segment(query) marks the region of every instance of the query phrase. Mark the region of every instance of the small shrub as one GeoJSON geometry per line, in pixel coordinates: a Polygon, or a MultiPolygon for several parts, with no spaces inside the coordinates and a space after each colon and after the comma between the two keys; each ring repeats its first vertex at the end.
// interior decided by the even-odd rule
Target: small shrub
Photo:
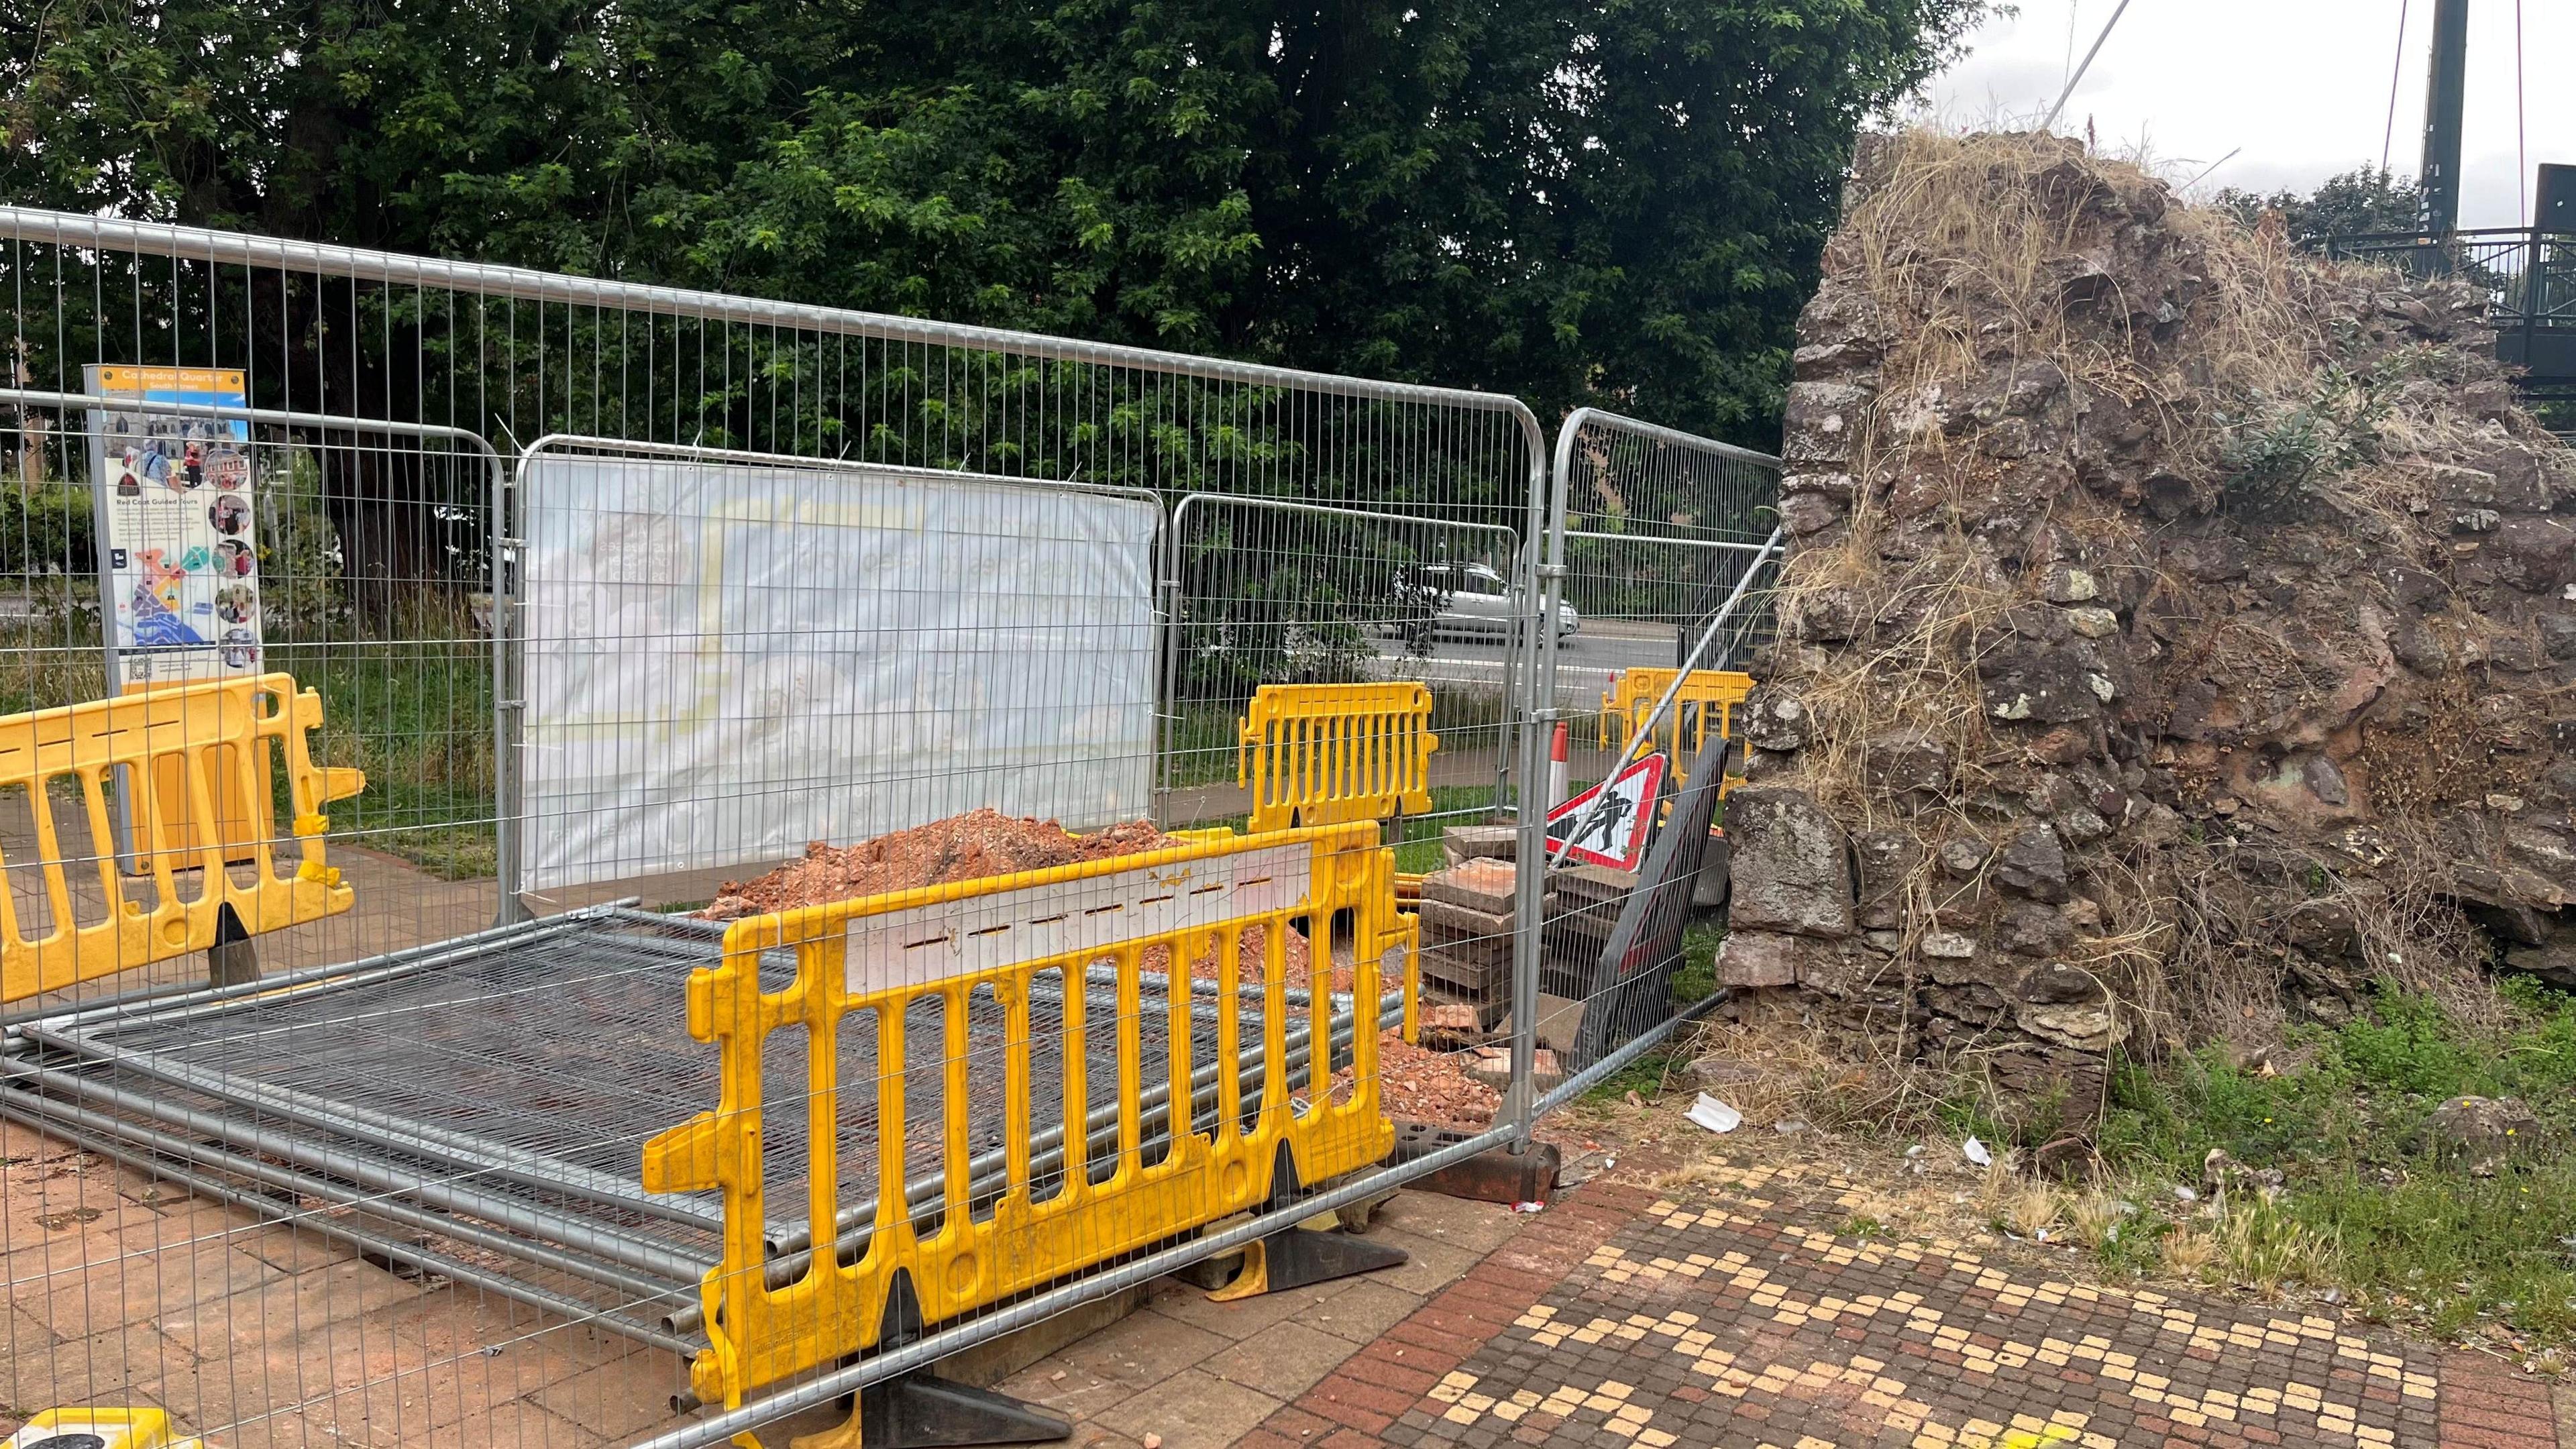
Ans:
{"type": "Polygon", "coordinates": [[[2384,391],[2389,380],[2374,372],[2357,373],[2338,367],[2325,368],[2312,396],[2286,408],[2258,399],[2251,413],[2221,419],[2229,430],[2218,457],[2226,473],[2221,495],[2227,510],[2249,520],[2279,520],[2302,512],[2315,484],[2380,455],[2379,428],[2392,409],[2384,391]]]}
{"type": "Polygon", "coordinates": [[[2472,1050],[2437,1003],[2426,997],[2383,989],[2376,998],[2373,1012],[2345,1025],[2337,1039],[2341,1057],[2363,1086],[2424,1097],[2443,1098],[2470,1092],[2489,1095],[2497,1090],[2496,1076],[2484,1054],[2472,1050]]]}
{"type": "Polygon", "coordinates": [[[2196,1228],[2179,1228],[2163,1236],[2159,1245],[2162,1261],[2167,1269],[2177,1275],[2188,1278],[2200,1278],[2219,1257],[2219,1246],[2211,1234],[2196,1228]]]}
{"type": "Polygon", "coordinates": [[[1608,1076],[1584,1093],[1584,1100],[1595,1104],[1608,1105],[1623,1101],[1628,1093],[1635,1092],[1642,1098],[1653,1099],[1661,1094],[1675,1073],[1687,1067],[1687,1058],[1676,1050],[1649,1050],[1626,1066],[1608,1076]]]}
{"type": "Polygon", "coordinates": [[[2267,1297],[2275,1294],[2288,1282],[2321,1283],[2335,1280],[2336,1244],[2331,1236],[2300,1221],[2268,1198],[2255,1197],[2231,1203],[2222,1215],[2215,1235],[2223,1264],[2229,1275],[2267,1297]]]}
{"type": "Polygon", "coordinates": [[[2138,1214],[2124,1217],[2109,1227],[2093,1249],[2098,1269],[2112,1282],[2129,1281],[2145,1277],[2156,1271],[2163,1262],[2163,1239],[2170,1233],[2170,1225],[2160,1218],[2138,1214]]]}
{"type": "Polygon", "coordinates": [[[2068,1225],[2075,1239],[2086,1246],[2099,1248],[2116,1238],[2123,1224],[2134,1213],[2132,1207],[2097,1187],[2079,1196],[2068,1208],[2068,1225]]]}
{"type": "Polygon", "coordinates": [[[1718,986],[1715,956],[1725,934],[1723,926],[1712,922],[1695,922],[1686,929],[1681,947],[1681,960],[1673,972],[1670,985],[1672,999],[1676,1007],[1695,1005],[1714,993],[1718,986]]]}

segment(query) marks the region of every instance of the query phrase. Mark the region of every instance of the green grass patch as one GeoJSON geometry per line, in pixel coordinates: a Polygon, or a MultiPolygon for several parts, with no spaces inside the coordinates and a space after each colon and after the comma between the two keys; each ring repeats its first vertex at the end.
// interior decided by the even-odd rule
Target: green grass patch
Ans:
{"type": "Polygon", "coordinates": [[[1479,821],[1489,815],[1494,806],[1497,792],[1495,785],[1432,787],[1432,811],[1428,815],[1405,818],[1396,847],[1397,870],[1406,873],[1428,873],[1443,868],[1442,837],[1450,826],[1479,821]]]}
{"type": "Polygon", "coordinates": [[[1694,918],[1684,932],[1680,961],[1671,977],[1671,996],[1676,1007],[1687,1007],[1705,999],[1717,990],[1716,952],[1725,935],[1722,915],[1694,918]]]}
{"type": "Polygon", "coordinates": [[[2222,1226],[2220,1274],[2237,1279],[2325,1278],[2389,1321],[2449,1336],[2493,1320],[2552,1344],[2576,1340],[2576,1124],[2576,998],[2520,979],[2504,983],[2505,1020],[2494,1028],[2463,1024],[2426,997],[2383,989],[2359,1018],[2337,1030],[2305,1029],[2292,1044],[2305,1063],[2273,1076],[2244,1069],[2213,1048],[2151,1069],[2128,1063],[2118,1069],[2100,1143],[2106,1161],[2122,1176],[2195,1184],[2213,1148],[2253,1168],[2282,1171],[2285,1191],[2257,1214],[2238,1208],[2222,1226]],[[2520,1098],[2543,1124],[2536,1149],[2481,1170],[2431,1153],[2420,1128],[2444,1099],[2461,1095],[2520,1098]]]}
{"type": "Polygon", "coordinates": [[[324,725],[310,737],[316,763],[363,768],[369,777],[364,792],[328,807],[334,835],[409,861],[447,880],[491,877],[498,870],[489,645],[471,636],[423,641],[379,641],[360,646],[279,644],[269,649],[270,662],[322,696],[324,725]]]}
{"type": "Polygon", "coordinates": [[[1631,1091],[1650,1100],[1663,1090],[1669,1078],[1687,1070],[1688,1055],[1678,1050],[1659,1048],[1644,1053],[1626,1066],[1604,1078],[1584,1093],[1584,1100],[1596,1104],[1606,1104],[1622,1100],[1631,1091]]]}
{"type": "Polygon", "coordinates": [[[1409,874],[1428,874],[1444,868],[1445,857],[1437,836],[1427,839],[1409,839],[1398,844],[1396,851],[1396,870],[1409,874]]]}
{"type": "Polygon", "coordinates": [[[1201,706],[1183,706],[1174,718],[1170,740],[1170,786],[1177,790],[1216,784],[1232,784],[1237,778],[1241,708],[1234,706],[1201,706]]]}

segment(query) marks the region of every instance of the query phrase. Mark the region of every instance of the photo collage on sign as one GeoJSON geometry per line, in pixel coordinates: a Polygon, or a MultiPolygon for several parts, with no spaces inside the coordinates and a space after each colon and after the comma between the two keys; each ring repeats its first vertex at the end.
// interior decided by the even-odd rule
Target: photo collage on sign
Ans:
{"type": "Polygon", "coordinates": [[[151,410],[150,402],[242,405],[242,373],[223,369],[97,367],[91,382],[94,393],[141,405],[93,415],[105,584],[114,614],[113,650],[121,683],[227,677],[260,671],[262,646],[253,499],[256,472],[245,422],[151,410]]]}

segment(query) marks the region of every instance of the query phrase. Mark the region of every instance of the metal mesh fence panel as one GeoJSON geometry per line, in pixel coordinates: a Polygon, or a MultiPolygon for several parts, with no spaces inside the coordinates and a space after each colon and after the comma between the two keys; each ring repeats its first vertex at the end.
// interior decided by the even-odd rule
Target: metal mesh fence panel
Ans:
{"type": "MultiPolygon", "coordinates": [[[[1371,1045],[1405,1002],[1392,867],[1175,933],[1109,930],[1097,951],[1024,955],[964,984],[869,997],[792,932],[752,956],[758,1001],[812,992],[816,1012],[742,1057],[692,1007],[692,983],[725,970],[728,937],[830,902],[1220,847],[1160,832],[1241,821],[1240,720],[1263,685],[1427,683],[1433,694],[1430,808],[1386,821],[1390,844],[1513,805],[1540,644],[1579,618],[1537,624],[1545,459],[1534,419],[1515,400],[733,297],[0,207],[0,290],[12,370],[0,392],[0,748],[26,764],[0,798],[12,984],[0,1078],[8,1406],[142,1405],[220,1443],[547,1443],[733,1432],[699,1388],[835,1419],[825,1379],[706,1376],[730,1234],[749,1234],[769,1293],[1059,1204],[1091,1212],[1046,1276],[997,1293],[922,1292],[951,1341],[1045,1313],[1158,1262],[1184,1217],[1131,1242],[1088,1199],[1130,1202],[1209,1143],[1313,1140],[1311,1122],[1374,1100],[1371,1045]],[[647,1171],[657,1139],[749,1100],[768,1107],[746,1173],[761,1203],[647,1171]],[[144,919],[84,954],[65,925],[144,919]],[[1234,952],[1240,973],[1178,970],[1234,952]],[[222,687],[263,679],[246,713],[222,687]]],[[[1193,901],[1187,862],[1067,901],[1068,917],[1193,901]]],[[[1334,1186],[1265,1162],[1223,1202],[1307,1199],[1334,1186]]],[[[900,1324],[835,1373],[891,1372],[919,1342],[900,1324]]],[[[1042,900],[996,930],[1055,930],[1042,900]]]]}
{"type": "MultiPolygon", "coordinates": [[[[1565,501],[1564,590],[1568,603],[1662,645],[1659,658],[1637,651],[1636,663],[1677,667],[1750,569],[1777,524],[1779,461],[1771,456],[1597,410],[1581,409],[1567,417],[1558,437],[1558,487],[1565,501]]],[[[1757,605],[1739,611],[1714,651],[1698,667],[1741,670],[1768,639],[1768,613],[1757,605]]],[[[1590,681],[1578,656],[1559,655],[1559,688],[1590,681]]],[[[1611,673],[1629,663],[1625,656],[1595,666],[1611,673]]]]}
{"type": "Polygon", "coordinates": [[[1549,541],[1565,598],[1584,610],[1599,641],[1590,655],[1566,639],[1540,655],[1542,690],[1569,725],[1563,818],[1549,827],[1546,872],[1520,872],[1520,911],[1538,919],[1536,948],[1516,955],[1515,1000],[1536,1003],[1526,1026],[1516,1019],[1515,1052],[1539,1076],[1581,1074],[1714,997],[1713,959],[1723,900],[1722,794],[1741,757],[1731,746],[1735,712],[1753,683],[1744,673],[1770,637],[1767,585],[1777,561],[1777,458],[1588,408],[1568,415],[1557,438],[1558,535],[1549,541]]]}
{"type": "Polygon", "coordinates": [[[1431,806],[1400,827],[1406,840],[1429,840],[1443,821],[1485,817],[1507,800],[1514,696],[1527,689],[1530,604],[1520,570],[1524,519],[1508,508],[1473,504],[1413,512],[1201,494],[1180,501],[1169,546],[1170,642],[1166,655],[1172,731],[1165,761],[1165,818],[1177,825],[1239,823],[1251,808],[1239,735],[1247,706],[1261,685],[1413,680],[1431,687],[1439,745],[1431,770],[1431,806]]]}

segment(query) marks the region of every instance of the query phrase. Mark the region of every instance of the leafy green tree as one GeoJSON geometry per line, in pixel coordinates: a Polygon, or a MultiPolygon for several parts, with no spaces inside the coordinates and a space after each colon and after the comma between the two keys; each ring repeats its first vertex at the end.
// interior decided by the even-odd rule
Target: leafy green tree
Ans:
{"type": "MultiPolygon", "coordinates": [[[[58,0],[0,7],[0,196],[16,202],[437,255],[474,256],[579,272],[657,272],[630,207],[638,185],[719,184],[820,75],[806,66],[830,54],[807,6],[729,7],[706,0],[658,0],[632,8],[596,0],[475,0],[414,7],[307,0],[58,0]]],[[[421,324],[343,286],[258,269],[238,318],[261,365],[257,401],[401,417],[418,407],[424,346],[421,324]]],[[[328,452],[321,492],[355,577],[386,580],[436,577],[440,548],[425,528],[441,488],[418,458],[391,449],[342,447],[328,452]]],[[[120,357],[113,333],[119,294],[148,284],[102,257],[96,304],[85,286],[33,299],[19,278],[18,306],[58,305],[60,317],[20,320],[25,369],[47,386],[77,386],[83,362],[120,357]]]]}
{"type": "Polygon", "coordinates": [[[858,306],[921,310],[1358,372],[1513,391],[1545,410],[1599,401],[1769,446],[1796,313],[1811,288],[1857,125],[1922,79],[1983,0],[1690,0],[1677,4],[1503,0],[1445,10],[1366,0],[1277,14],[1216,0],[1083,1],[968,17],[939,4],[897,3],[871,12],[895,69],[815,96],[783,136],[721,189],[668,197],[656,220],[687,237],[698,272],[858,306]]]}
{"type": "Polygon", "coordinates": [[[0,109],[10,144],[0,163],[0,192],[18,201],[370,246],[482,257],[592,273],[628,264],[637,235],[628,202],[647,181],[717,185],[821,79],[834,29],[801,4],[725,5],[708,0],[658,0],[631,7],[598,0],[474,0],[422,7],[281,0],[62,0],[0,9],[0,109]]]}
{"type": "MultiPolygon", "coordinates": [[[[1450,8],[1355,0],[1281,11],[1219,0],[892,0],[864,7],[769,0],[483,0],[415,7],[280,0],[61,0],[0,10],[0,195],[47,204],[1000,323],[1517,392],[1545,410],[1592,400],[1762,444],[1770,442],[1794,316],[1811,284],[1857,124],[1909,91],[1986,8],[1986,0],[1479,0],[1450,8]]],[[[399,397],[401,377],[346,379],[399,397]]]]}
{"type": "Polygon", "coordinates": [[[2331,239],[2361,235],[2413,232],[2419,224],[2422,192],[2413,180],[2384,168],[2366,165],[2323,181],[2314,192],[2305,195],[2285,189],[2266,195],[2233,188],[2223,189],[2214,203],[2248,225],[2256,224],[2267,210],[2282,214],[2290,242],[2304,251],[2323,252],[2331,239]]]}

